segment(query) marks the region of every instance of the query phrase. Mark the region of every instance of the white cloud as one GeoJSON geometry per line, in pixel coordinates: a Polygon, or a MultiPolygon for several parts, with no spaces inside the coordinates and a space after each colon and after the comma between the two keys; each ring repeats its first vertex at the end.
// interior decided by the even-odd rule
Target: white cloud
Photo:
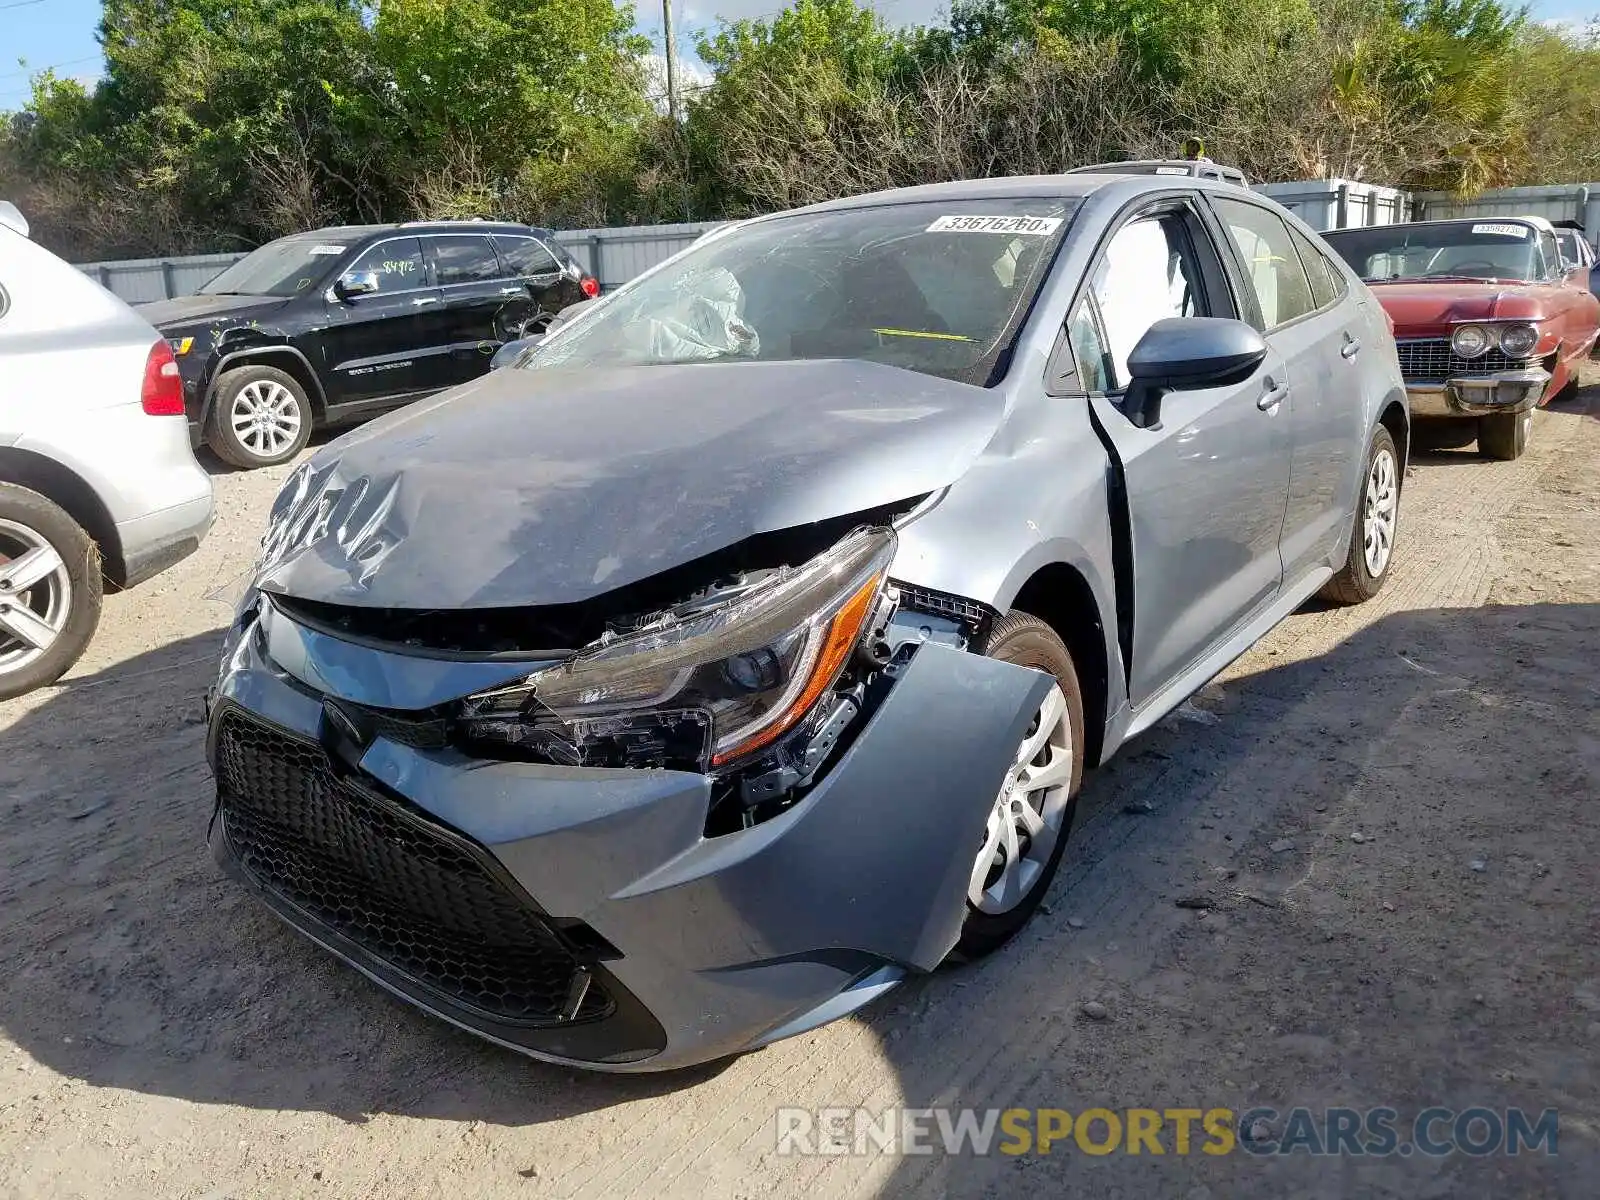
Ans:
{"type": "Polygon", "coordinates": [[[1595,18],[1560,17],[1540,20],[1538,24],[1565,37],[1582,40],[1596,35],[1597,29],[1597,22],[1595,18]]]}
{"type": "MultiPolygon", "coordinates": [[[[652,53],[641,56],[646,76],[646,91],[658,111],[665,113],[667,108],[666,63],[665,54],[652,53]]],[[[696,58],[686,58],[680,46],[678,65],[678,84],[681,94],[688,94],[712,82],[712,72],[696,58]]]]}

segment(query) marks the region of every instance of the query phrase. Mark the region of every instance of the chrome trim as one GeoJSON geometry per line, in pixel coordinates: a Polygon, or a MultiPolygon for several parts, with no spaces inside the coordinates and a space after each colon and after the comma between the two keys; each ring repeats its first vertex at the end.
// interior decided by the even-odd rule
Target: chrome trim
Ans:
{"type": "Polygon", "coordinates": [[[1407,385],[1409,409],[1414,417],[1473,417],[1507,412],[1516,413],[1527,412],[1539,403],[1551,378],[1550,373],[1539,367],[1522,370],[1500,372],[1490,376],[1452,378],[1441,384],[1407,385]]]}

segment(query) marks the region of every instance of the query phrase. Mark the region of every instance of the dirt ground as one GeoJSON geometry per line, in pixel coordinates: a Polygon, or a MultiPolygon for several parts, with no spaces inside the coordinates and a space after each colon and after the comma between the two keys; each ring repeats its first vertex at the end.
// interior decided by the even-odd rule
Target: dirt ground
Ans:
{"type": "Polygon", "coordinates": [[[62,685],[0,707],[0,1188],[4,1196],[362,1197],[971,1196],[1594,1196],[1600,1140],[1600,387],[1537,417],[1529,453],[1517,463],[1487,463],[1466,450],[1418,454],[1405,490],[1396,573],[1379,600],[1356,610],[1305,609],[1088,783],[1066,865],[1038,919],[1014,946],[985,963],[910,984],[858,1017],[736,1061],[673,1077],[597,1077],[522,1060],[412,1012],[283,928],[219,875],[202,843],[212,795],[199,712],[228,605],[283,470],[217,476],[219,522],[199,554],[149,585],[111,598],[90,654],[62,685]],[[1361,1159],[1086,1156],[1066,1147],[1047,1157],[776,1156],[775,1107],[896,1104],[1007,1107],[1355,1106],[1560,1109],[1559,1156],[1361,1159]]]}

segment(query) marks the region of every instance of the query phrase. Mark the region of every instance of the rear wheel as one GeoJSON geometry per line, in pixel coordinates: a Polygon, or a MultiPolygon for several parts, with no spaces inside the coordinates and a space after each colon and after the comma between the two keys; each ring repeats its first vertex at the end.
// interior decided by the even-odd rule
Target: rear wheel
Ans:
{"type": "Polygon", "coordinates": [[[42,495],[14,485],[0,484],[0,699],[14,697],[55,681],[78,660],[97,627],[102,603],[102,578],[98,548],[88,534],[62,509],[42,495]]]}
{"type": "Polygon", "coordinates": [[[211,449],[228,464],[246,469],[279,464],[289,460],[305,446],[312,431],[313,411],[304,389],[297,379],[280,369],[253,364],[224,372],[216,381],[206,440],[211,449]]]}
{"type": "Polygon", "coordinates": [[[1518,458],[1525,452],[1533,418],[1531,410],[1518,414],[1495,414],[1479,418],[1478,443],[1480,453],[1487,458],[1503,461],[1511,461],[1518,458]]]}
{"type": "Polygon", "coordinates": [[[1027,728],[1004,778],[1000,780],[969,880],[966,918],[952,960],[971,960],[997,950],[1027,923],[1047,892],[1057,870],[1069,835],[1083,770],[1083,704],[1076,673],[1068,650],[1048,624],[1026,613],[1013,612],[996,622],[985,639],[974,648],[982,654],[1048,673],[1055,681],[1027,728]]]}
{"type": "Polygon", "coordinates": [[[1351,540],[1345,565],[1318,593],[1322,598],[1336,604],[1351,605],[1366,601],[1378,593],[1387,579],[1398,522],[1400,491],[1400,471],[1398,455],[1392,435],[1380,425],[1369,445],[1363,482],[1356,501],[1351,540]]]}

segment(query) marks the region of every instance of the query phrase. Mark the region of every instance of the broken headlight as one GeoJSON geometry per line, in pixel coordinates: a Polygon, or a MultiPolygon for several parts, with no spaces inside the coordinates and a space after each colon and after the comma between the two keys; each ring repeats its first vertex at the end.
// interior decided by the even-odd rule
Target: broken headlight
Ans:
{"type": "Polygon", "coordinates": [[[466,698],[457,713],[457,727],[466,741],[500,746],[551,762],[599,766],[672,766],[701,770],[725,766],[768,747],[801,720],[838,677],[878,603],[895,550],[895,534],[888,528],[855,531],[818,557],[729,594],[659,613],[624,635],[607,635],[567,660],[537,672],[517,684],[466,698]]]}

